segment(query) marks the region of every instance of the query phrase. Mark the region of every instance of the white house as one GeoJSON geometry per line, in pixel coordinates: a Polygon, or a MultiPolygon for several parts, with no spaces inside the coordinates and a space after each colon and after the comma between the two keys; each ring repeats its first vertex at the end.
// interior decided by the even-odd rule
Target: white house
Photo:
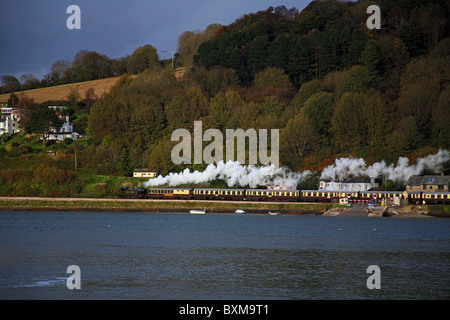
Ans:
{"type": "Polygon", "coordinates": [[[341,191],[367,191],[373,188],[378,188],[379,184],[375,182],[373,178],[369,179],[365,178],[350,178],[342,182],[338,182],[330,181],[332,182],[319,181],[319,190],[327,190],[334,191],[332,190],[341,191]]]}
{"type": "Polygon", "coordinates": [[[0,129],[0,135],[6,134],[9,136],[13,135],[13,134],[21,131],[19,123],[21,116],[20,109],[16,108],[1,108],[0,129]]]}
{"type": "Polygon", "coordinates": [[[74,140],[77,140],[80,136],[78,133],[73,131],[73,124],[74,123],[70,122],[69,116],[66,116],[65,122],[63,123],[62,127],[58,130],[54,127],[49,134],[48,139],[49,141],[52,140],[62,141],[67,138],[70,138],[74,140]]]}
{"type": "Polygon", "coordinates": [[[156,177],[157,173],[158,172],[148,169],[135,169],[133,173],[133,177],[146,178],[152,178],[156,177]]]}

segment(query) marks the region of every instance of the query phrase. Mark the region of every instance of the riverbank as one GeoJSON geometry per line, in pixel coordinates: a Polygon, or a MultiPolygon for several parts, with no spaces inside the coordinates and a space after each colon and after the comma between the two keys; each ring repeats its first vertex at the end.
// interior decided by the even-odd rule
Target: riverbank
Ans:
{"type": "Polygon", "coordinates": [[[238,209],[244,210],[248,213],[268,213],[268,211],[276,211],[282,214],[310,214],[321,215],[332,207],[332,204],[312,203],[251,202],[243,201],[208,201],[186,200],[159,200],[111,199],[89,198],[50,198],[38,197],[34,198],[18,197],[11,198],[5,197],[0,197],[0,211],[77,211],[111,211],[170,212],[187,212],[191,209],[205,209],[207,213],[233,213],[238,209]]]}
{"type": "MultiPolygon", "coordinates": [[[[250,214],[266,214],[270,211],[283,214],[338,216],[345,216],[351,207],[338,206],[328,203],[295,203],[273,202],[227,201],[170,200],[163,200],[147,199],[143,200],[133,199],[93,198],[58,198],[36,197],[0,197],[0,211],[92,211],[121,212],[125,211],[136,212],[188,212],[192,209],[205,209],[207,213],[233,213],[238,209],[244,210],[250,214]]],[[[360,216],[411,217],[441,217],[450,218],[450,205],[419,206],[409,205],[402,207],[388,207],[380,214],[369,212],[360,216]]]]}

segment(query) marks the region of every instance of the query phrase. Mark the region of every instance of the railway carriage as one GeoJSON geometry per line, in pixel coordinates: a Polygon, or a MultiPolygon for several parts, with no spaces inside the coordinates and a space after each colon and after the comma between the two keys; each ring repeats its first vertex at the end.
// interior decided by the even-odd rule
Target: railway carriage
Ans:
{"type": "Polygon", "coordinates": [[[295,202],[299,201],[300,190],[280,190],[258,189],[246,189],[245,194],[245,198],[250,201],[286,201],[295,202]]]}
{"type": "Polygon", "coordinates": [[[159,199],[191,199],[192,197],[192,188],[148,188],[147,191],[147,196],[148,198],[159,199]]]}
{"type": "Polygon", "coordinates": [[[193,198],[201,200],[243,200],[245,193],[245,189],[219,189],[199,188],[195,188],[193,191],[193,198]]]}
{"type": "Polygon", "coordinates": [[[418,204],[422,203],[422,192],[420,191],[409,191],[407,192],[408,196],[408,202],[412,204],[418,204]]]}
{"type": "Polygon", "coordinates": [[[423,203],[428,204],[450,204],[450,193],[448,192],[422,192],[422,199],[423,203]]]}
{"type": "Polygon", "coordinates": [[[360,199],[363,200],[376,200],[387,199],[392,200],[396,197],[400,198],[404,198],[403,192],[401,191],[361,191],[360,194],[360,199]]]}

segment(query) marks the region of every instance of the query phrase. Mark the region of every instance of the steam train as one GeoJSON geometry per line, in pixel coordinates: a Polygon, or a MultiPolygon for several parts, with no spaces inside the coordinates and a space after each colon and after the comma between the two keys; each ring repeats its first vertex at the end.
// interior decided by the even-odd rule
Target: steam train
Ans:
{"type": "Polygon", "coordinates": [[[382,199],[393,200],[394,198],[407,199],[409,203],[416,204],[450,204],[450,192],[426,192],[416,191],[412,192],[400,191],[341,191],[319,190],[283,190],[261,189],[224,189],[202,188],[139,188],[121,187],[118,197],[126,199],[175,199],[198,200],[218,200],[241,201],[306,202],[332,202],[336,203],[343,198],[347,198],[350,203],[367,203],[371,201],[382,199]]]}

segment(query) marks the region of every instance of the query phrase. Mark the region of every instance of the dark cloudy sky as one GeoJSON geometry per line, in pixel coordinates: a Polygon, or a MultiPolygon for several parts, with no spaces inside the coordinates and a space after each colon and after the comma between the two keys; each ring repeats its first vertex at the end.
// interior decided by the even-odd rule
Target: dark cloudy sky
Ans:
{"type": "Polygon", "coordinates": [[[295,7],[301,12],[311,0],[137,0],[39,0],[35,1],[17,0],[0,0],[0,10],[2,18],[0,20],[0,75],[8,74],[15,75],[19,80],[21,75],[30,73],[40,79],[49,72],[52,64],[59,59],[71,61],[79,50],[93,50],[113,58],[118,58],[130,54],[141,45],[150,44],[157,48],[161,58],[163,50],[177,50],[177,37],[185,31],[204,30],[209,24],[216,23],[228,25],[244,14],[265,10],[270,6],[285,5],[288,9],[295,7]],[[66,22],[70,15],[66,13],[67,7],[73,4],[81,8],[81,30],[69,30],[66,26],[66,22]]]}

